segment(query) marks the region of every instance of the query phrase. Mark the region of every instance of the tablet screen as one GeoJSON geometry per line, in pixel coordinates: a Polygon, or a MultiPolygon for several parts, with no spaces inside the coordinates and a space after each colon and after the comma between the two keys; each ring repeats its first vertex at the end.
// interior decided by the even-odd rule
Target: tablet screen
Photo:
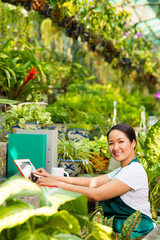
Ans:
{"type": "Polygon", "coordinates": [[[32,164],[29,159],[17,159],[19,160],[14,160],[15,163],[17,167],[21,173],[25,178],[29,178],[30,175],[31,177],[31,173],[36,171],[36,170],[32,164]]]}

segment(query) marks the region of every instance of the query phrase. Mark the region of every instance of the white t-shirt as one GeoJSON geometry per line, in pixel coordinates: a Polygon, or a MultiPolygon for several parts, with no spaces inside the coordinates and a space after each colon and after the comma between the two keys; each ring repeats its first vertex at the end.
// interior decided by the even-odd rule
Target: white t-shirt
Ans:
{"type": "Polygon", "coordinates": [[[151,218],[152,218],[152,216],[150,210],[150,204],[148,200],[149,193],[148,180],[147,175],[142,165],[138,162],[132,162],[132,163],[128,165],[123,168],[120,167],[113,171],[108,174],[110,180],[111,179],[116,178],[123,182],[131,188],[131,190],[121,195],[120,197],[123,202],[131,207],[136,210],[138,210],[151,218]]]}

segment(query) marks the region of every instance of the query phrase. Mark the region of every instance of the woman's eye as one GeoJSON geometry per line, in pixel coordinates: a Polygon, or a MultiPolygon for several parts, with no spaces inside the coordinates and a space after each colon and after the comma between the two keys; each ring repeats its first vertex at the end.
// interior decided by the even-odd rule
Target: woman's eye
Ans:
{"type": "Polygon", "coordinates": [[[114,143],[109,143],[109,147],[110,146],[114,143]]]}

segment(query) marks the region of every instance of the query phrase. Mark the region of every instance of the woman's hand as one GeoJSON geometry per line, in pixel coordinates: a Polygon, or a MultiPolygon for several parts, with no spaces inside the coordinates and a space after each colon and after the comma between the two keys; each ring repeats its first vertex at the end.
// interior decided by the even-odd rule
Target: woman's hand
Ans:
{"type": "Polygon", "coordinates": [[[53,176],[51,175],[52,176],[47,176],[45,177],[41,176],[36,183],[37,184],[40,186],[55,187],[57,187],[57,181],[55,181],[53,176]]]}
{"type": "Polygon", "coordinates": [[[45,169],[41,168],[40,168],[36,170],[35,174],[39,175],[40,176],[47,177],[51,177],[52,175],[48,173],[45,169]]]}

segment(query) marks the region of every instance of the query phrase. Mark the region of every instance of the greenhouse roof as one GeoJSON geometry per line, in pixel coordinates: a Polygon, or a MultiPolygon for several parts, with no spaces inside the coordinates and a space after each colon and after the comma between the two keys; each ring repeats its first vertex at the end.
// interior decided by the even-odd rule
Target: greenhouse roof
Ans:
{"type": "MultiPolygon", "coordinates": [[[[132,12],[131,19],[132,24],[136,24],[140,29],[142,29],[145,38],[150,39],[153,41],[154,45],[160,47],[160,0],[136,0],[134,1],[130,0],[126,0],[125,3],[126,7],[132,12]]],[[[114,3],[118,3],[123,4],[124,1],[116,0],[111,1],[114,3]]]]}

